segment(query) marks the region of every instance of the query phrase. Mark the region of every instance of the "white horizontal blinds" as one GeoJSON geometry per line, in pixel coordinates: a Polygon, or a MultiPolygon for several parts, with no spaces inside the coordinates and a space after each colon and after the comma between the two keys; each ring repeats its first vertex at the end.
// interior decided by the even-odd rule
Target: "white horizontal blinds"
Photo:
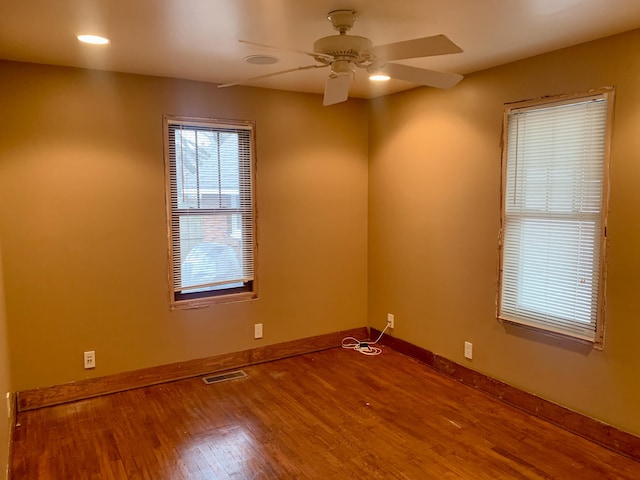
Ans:
{"type": "Polygon", "coordinates": [[[569,104],[514,110],[508,113],[507,163],[505,178],[500,315],[504,319],[592,341],[596,336],[599,307],[601,238],[603,234],[602,216],[607,120],[607,99],[599,96],[569,104]]]}
{"type": "Polygon", "coordinates": [[[252,131],[249,127],[169,121],[168,129],[170,162],[173,283],[174,292],[192,293],[241,287],[254,279],[254,246],[252,184],[252,131]]]}

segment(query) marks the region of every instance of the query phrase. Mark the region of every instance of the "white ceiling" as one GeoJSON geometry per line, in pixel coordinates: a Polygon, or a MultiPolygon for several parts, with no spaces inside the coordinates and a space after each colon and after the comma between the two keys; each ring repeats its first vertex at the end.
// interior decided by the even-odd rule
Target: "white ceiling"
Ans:
{"type": "MultiPolygon", "coordinates": [[[[0,6],[0,59],[92,68],[223,83],[315,63],[311,57],[301,53],[260,48],[240,43],[240,39],[310,52],[316,39],[337,33],[326,18],[328,11],[347,8],[357,10],[360,16],[350,34],[368,37],[377,45],[444,33],[463,49],[464,53],[396,62],[425,68],[465,74],[530,56],[640,27],[640,0],[13,0],[4,0],[0,6]],[[76,34],[93,33],[110,37],[109,46],[96,47],[78,43],[76,34]],[[242,60],[253,53],[277,56],[280,61],[273,65],[251,65],[242,60]]],[[[328,71],[322,69],[296,72],[249,83],[256,86],[306,92],[322,93],[328,71]]],[[[370,83],[360,69],[351,90],[352,96],[367,98],[412,88],[416,85],[393,80],[382,85],[370,83]]]]}

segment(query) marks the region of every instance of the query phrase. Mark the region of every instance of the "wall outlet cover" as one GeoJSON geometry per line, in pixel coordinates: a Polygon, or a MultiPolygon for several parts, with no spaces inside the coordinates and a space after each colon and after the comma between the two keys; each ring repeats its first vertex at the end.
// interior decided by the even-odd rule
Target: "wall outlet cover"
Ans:
{"type": "Polygon", "coordinates": [[[254,338],[257,339],[263,338],[263,324],[261,323],[254,325],[254,338]]]}
{"type": "Polygon", "coordinates": [[[96,367],[95,351],[88,351],[84,352],[84,369],[92,369],[96,367]]]}
{"type": "Polygon", "coordinates": [[[470,342],[466,342],[465,340],[464,347],[464,354],[465,358],[471,360],[473,356],[473,344],[470,342]]]}

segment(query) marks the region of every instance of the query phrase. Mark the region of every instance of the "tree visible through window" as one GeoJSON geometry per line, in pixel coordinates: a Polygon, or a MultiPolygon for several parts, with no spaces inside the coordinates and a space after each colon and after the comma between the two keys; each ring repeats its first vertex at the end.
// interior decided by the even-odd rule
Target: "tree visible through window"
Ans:
{"type": "Polygon", "coordinates": [[[165,117],[165,128],[167,148],[168,210],[171,245],[170,249],[172,301],[174,305],[238,299],[254,296],[255,287],[254,268],[255,253],[253,183],[253,125],[247,122],[241,123],[165,117]]]}
{"type": "Polygon", "coordinates": [[[603,89],[592,95],[527,103],[508,106],[505,111],[506,140],[503,155],[501,258],[499,290],[498,317],[503,320],[599,344],[603,338],[606,211],[608,194],[608,144],[612,89],[603,89]]]}

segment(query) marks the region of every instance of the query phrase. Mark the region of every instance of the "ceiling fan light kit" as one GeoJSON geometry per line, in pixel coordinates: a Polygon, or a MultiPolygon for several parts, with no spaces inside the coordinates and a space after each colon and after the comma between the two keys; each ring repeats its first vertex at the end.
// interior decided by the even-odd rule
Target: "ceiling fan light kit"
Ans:
{"type": "MultiPolygon", "coordinates": [[[[371,80],[386,80],[393,78],[416,84],[440,88],[450,88],[459,82],[464,76],[454,73],[441,72],[390,62],[400,60],[463,52],[461,48],[443,35],[437,35],[375,46],[369,38],[348,34],[358,16],[355,10],[344,9],[328,12],[327,17],[339,34],[323,37],[314,42],[313,52],[299,52],[313,57],[317,64],[300,67],[250,78],[246,82],[300,70],[330,67],[330,72],[325,85],[323,105],[330,105],[346,101],[357,68],[365,69],[370,75],[371,80]]],[[[218,86],[221,88],[240,84],[245,82],[234,82],[218,86]]],[[[262,44],[257,44],[240,40],[244,43],[270,48],[278,48],[262,44]]]]}
{"type": "Polygon", "coordinates": [[[331,72],[336,75],[353,75],[355,72],[355,64],[351,61],[347,59],[337,59],[330,64],[331,68],[331,72]]]}

